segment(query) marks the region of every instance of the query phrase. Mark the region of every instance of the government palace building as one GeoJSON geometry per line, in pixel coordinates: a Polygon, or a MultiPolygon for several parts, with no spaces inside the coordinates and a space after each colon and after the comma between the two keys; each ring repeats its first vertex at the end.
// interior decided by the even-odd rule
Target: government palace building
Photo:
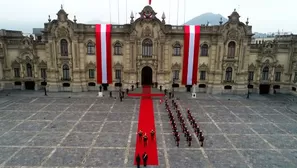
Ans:
{"type": "MultiPolygon", "coordinates": [[[[213,94],[221,93],[244,94],[248,92],[264,94],[283,93],[297,94],[297,35],[278,35],[272,40],[260,40],[252,43],[253,32],[248,20],[244,23],[240,21],[240,15],[234,9],[226,23],[219,20],[217,25],[200,25],[200,45],[194,46],[199,48],[198,57],[197,79],[196,91],[213,94]]],[[[78,23],[75,17],[72,21],[62,7],[57,14],[57,18],[53,20],[49,18],[40,34],[33,34],[27,37],[21,31],[7,30],[0,30],[0,90],[8,89],[21,90],[40,90],[45,88],[51,92],[67,91],[72,92],[82,92],[98,90],[101,84],[97,84],[96,59],[96,44],[95,25],[78,23]]],[[[157,87],[161,86],[165,89],[173,89],[185,92],[190,86],[185,86],[182,82],[182,78],[184,51],[184,26],[169,25],[165,21],[165,14],[160,18],[156,18],[156,13],[151,6],[145,6],[139,14],[139,18],[135,18],[132,12],[130,24],[117,25],[113,24],[111,28],[112,82],[105,87],[109,90],[115,90],[120,85],[125,89],[136,85],[156,83],[157,87]]]]}

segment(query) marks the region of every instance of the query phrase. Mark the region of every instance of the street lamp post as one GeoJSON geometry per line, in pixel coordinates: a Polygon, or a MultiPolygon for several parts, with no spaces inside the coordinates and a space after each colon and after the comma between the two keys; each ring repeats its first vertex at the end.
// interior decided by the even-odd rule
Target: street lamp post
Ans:
{"type": "Polygon", "coordinates": [[[45,96],[47,96],[47,92],[46,87],[47,83],[46,82],[46,78],[44,76],[44,82],[43,80],[44,88],[44,92],[45,96]]]}
{"type": "Polygon", "coordinates": [[[250,95],[249,88],[251,80],[249,75],[248,77],[248,83],[247,87],[248,91],[247,94],[247,98],[248,100],[250,95]]]}

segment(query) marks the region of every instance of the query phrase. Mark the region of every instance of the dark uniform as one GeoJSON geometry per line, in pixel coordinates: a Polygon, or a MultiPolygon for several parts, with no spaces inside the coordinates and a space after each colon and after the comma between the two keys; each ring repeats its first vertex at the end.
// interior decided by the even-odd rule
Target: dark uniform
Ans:
{"type": "Polygon", "coordinates": [[[141,130],[138,132],[139,139],[141,142],[143,133],[141,130]]]}
{"type": "Polygon", "coordinates": [[[148,138],[146,134],[145,133],[143,137],[144,145],[144,146],[148,146],[147,145],[148,138]]]}
{"type": "Polygon", "coordinates": [[[150,135],[151,133],[151,139],[154,139],[155,134],[154,130],[151,130],[150,135]]]}
{"type": "Polygon", "coordinates": [[[145,152],[142,157],[144,165],[145,168],[147,165],[148,156],[146,152],[145,152]]]}
{"type": "Polygon", "coordinates": [[[140,168],[140,164],[141,160],[139,153],[136,157],[136,160],[137,168],[140,168]]]}
{"type": "Polygon", "coordinates": [[[201,146],[202,147],[203,147],[204,139],[204,134],[203,136],[201,132],[200,136],[201,135],[199,139],[201,146]]]}
{"type": "Polygon", "coordinates": [[[189,148],[191,146],[192,136],[190,134],[187,138],[189,148]]]}
{"type": "Polygon", "coordinates": [[[180,138],[178,134],[176,137],[175,135],[176,144],[178,148],[179,146],[179,144],[180,138]]]}

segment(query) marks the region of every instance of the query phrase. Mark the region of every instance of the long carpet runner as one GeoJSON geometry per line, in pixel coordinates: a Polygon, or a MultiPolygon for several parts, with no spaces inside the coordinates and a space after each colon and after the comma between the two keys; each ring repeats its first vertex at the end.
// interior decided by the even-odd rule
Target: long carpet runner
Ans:
{"type": "MultiPolygon", "coordinates": [[[[138,133],[141,129],[142,132],[147,134],[148,138],[148,142],[146,147],[144,147],[143,139],[142,141],[141,141],[136,133],[136,147],[135,152],[134,163],[136,166],[136,162],[135,158],[139,153],[141,157],[142,158],[142,154],[145,152],[147,153],[148,157],[147,165],[158,165],[157,141],[155,125],[154,116],[153,101],[150,95],[151,91],[151,87],[145,87],[144,85],[143,89],[143,93],[141,96],[138,124],[138,133]],[[155,138],[151,139],[150,133],[152,129],[153,130],[155,131],[155,138]]],[[[141,158],[141,165],[143,165],[142,159],[141,158]]]]}

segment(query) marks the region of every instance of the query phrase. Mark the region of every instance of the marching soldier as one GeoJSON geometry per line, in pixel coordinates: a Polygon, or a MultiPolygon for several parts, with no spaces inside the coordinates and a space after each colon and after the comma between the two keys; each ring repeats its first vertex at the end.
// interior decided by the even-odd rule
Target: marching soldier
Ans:
{"type": "Polygon", "coordinates": [[[148,138],[146,134],[146,132],[143,137],[144,145],[146,148],[147,144],[148,138]]]}
{"type": "Polygon", "coordinates": [[[178,134],[176,137],[175,135],[176,144],[178,148],[179,146],[179,144],[180,138],[178,134]]]}
{"type": "Polygon", "coordinates": [[[147,165],[148,156],[146,152],[145,151],[142,157],[144,165],[145,168],[147,165]]]}
{"type": "Polygon", "coordinates": [[[187,138],[189,148],[191,146],[192,136],[190,134],[187,138]]]}
{"type": "Polygon", "coordinates": [[[204,136],[201,132],[199,140],[201,145],[202,148],[203,146],[204,140],[204,136]]]}

